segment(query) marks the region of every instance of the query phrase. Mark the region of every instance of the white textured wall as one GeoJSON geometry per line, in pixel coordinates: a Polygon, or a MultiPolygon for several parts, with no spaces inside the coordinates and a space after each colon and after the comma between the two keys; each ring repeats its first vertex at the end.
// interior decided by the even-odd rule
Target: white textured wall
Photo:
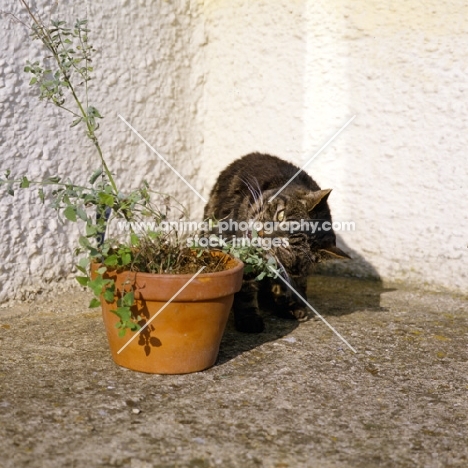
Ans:
{"type": "MultiPolygon", "coordinates": [[[[318,137],[319,141],[351,115],[357,114],[355,121],[330,150],[313,163],[312,170],[323,185],[335,187],[331,200],[336,219],[353,219],[358,227],[355,233],[342,235],[342,240],[360,257],[385,279],[408,282],[424,287],[468,291],[468,153],[468,5],[464,0],[375,2],[334,0],[320,3],[310,2],[307,15],[310,27],[307,78],[307,147],[318,137]]],[[[347,269],[362,270],[350,263],[347,269]]]]}
{"type": "MultiPolygon", "coordinates": [[[[122,2],[61,2],[57,13],[57,2],[37,2],[42,18],[67,18],[73,22],[76,17],[88,17],[92,43],[98,51],[95,57],[95,78],[92,82],[91,100],[105,118],[101,124],[101,145],[122,190],[137,186],[145,178],[154,190],[170,193],[184,201],[189,208],[197,198],[177,178],[125,125],[116,115],[121,114],[149,141],[167,156],[173,166],[196,186],[202,185],[198,172],[203,137],[202,126],[203,113],[199,109],[203,93],[204,68],[203,63],[204,23],[199,4],[190,0],[122,2]]],[[[99,164],[93,149],[77,127],[69,129],[63,122],[67,117],[56,108],[41,104],[27,83],[30,79],[22,72],[26,60],[37,56],[38,46],[31,46],[25,28],[2,14],[0,32],[1,68],[0,89],[0,171],[10,168],[15,175],[27,174],[39,180],[51,175],[71,176],[75,180],[86,180],[99,164]]],[[[73,250],[76,245],[77,232],[69,225],[59,226],[55,213],[37,203],[35,191],[17,193],[14,198],[3,196],[0,200],[0,249],[2,261],[0,265],[0,301],[10,298],[22,297],[68,275],[73,263],[73,250]]],[[[23,20],[18,2],[0,0],[0,10],[13,12],[23,20]]]]}
{"type": "MultiPolygon", "coordinates": [[[[330,200],[335,220],[354,220],[358,229],[353,233],[342,233],[340,240],[360,260],[346,267],[359,274],[378,273],[385,280],[406,281],[426,287],[467,291],[468,281],[466,270],[468,219],[466,206],[468,171],[466,131],[468,79],[468,10],[463,0],[389,2],[288,0],[126,1],[107,3],[101,0],[75,6],[75,2],[59,2],[65,16],[88,15],[97,50],[95,90],[96,105],[105,117],[102,128],[104,150],[124,190],[146,178],[155,189],[170,192],[188,205],[194,215],[201,215],[202,203],[116,118],[119,112],[164,153],[175,167],[206,197],[219,171],[235,158],[252,151],[267,151],[302,165],[352,114],[358,116],[333,145],[311,163],[308,170],[321,186],[335,188],[330,200]]],[[[20,70],[32,53],[23,28],[2,16],[0,70],[0,170],[10,167],[18,174],[27,173],[37,176],[71,173],[84,178],[94,169],[92,148],[76,136],[76,129],[64,128],[58,110],[38,105],[20,70]]],[[[76,233],[57,224],[54,213],[30,201],[36,197],[26,192],[0,200],[0,249],[4,261],[0,266],[0,301],[12,298],[68,275],[76,233]]],[[[1,9],[18,11],[17,4],[0,0],[1,9]]]]}
{"type": "Polygon", "coordinates": [[[205,113],[205,158],[210,161],[205,173],[209,181],[207,194],[220,171],[230,162],[240,156],[253,151],[267,152],[294,160],[301,158],[304,135],[304,102],[305,94],[304,79],[307,45],[305,1],[279,1],[214,0],[205,2],[205,28],[208,39],[205,55],[207,71],[204,97],[205,113]]]}
{"type": "Polygon", "coordinates": [[[254,150],[267,151],[302,165],[354,114],[356,119],[335,142],[308,166],[308,170],[321,186],[334,188],[330,201],[335,220],[356,222],[356,231],[339,233],[341,243],[357,260],[332,269],[358,275],[378,275],[385,280],[406,282],[422,287],[466,292],[468,288],[467,248],[468,218],[468,135],[466,129],[468,118],[468,6],[464,0],[375,2],[350,0],[256,1],[231,0],[209,2],[205,12],[208,38],[206,61],[208,68],[205,90],[205,155],[212,165],[207,173],[213,181],[218,171],[237,156],[254,150]]]}

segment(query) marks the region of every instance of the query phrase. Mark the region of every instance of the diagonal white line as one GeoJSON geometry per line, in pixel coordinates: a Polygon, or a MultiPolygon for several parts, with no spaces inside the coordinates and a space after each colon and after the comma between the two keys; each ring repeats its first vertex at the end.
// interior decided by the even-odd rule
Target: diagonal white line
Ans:
{"type": "Polygon", "coordinates": [[[290,180],[279,189],[273,196],[268,199],[268,203],[272,202],[299,174],[308,166],[310,162],[318,156],[341,132],[356,118],[356,114],[348,120],[325,144],[298,170],[290,180]]]}
{"type": "Polygon", "coordinates": [[[142,135],[126,120],[118,113],[118,117],[138,136],[157,156],[177,175],[196,195],[205,203],[207,203],[207,201],[188,181],[161,155],[142,135]]]}
{"type": "Polygon", "coordinates": [[[325,320],[308,302],[308,301],[299,294],[280,274],[277,270],[270,266],[269,265],[269,269],[274,272],[279,279],[289,288],[296,294],[298,298],[320,318],[339,338],[355,353],[357,352],[340,333],[325,320]]]}
{"type": "Polygon", "coordinates": [[[202,266],[195,275],[190,278],[188,282],[183,285],[172,297],[172,298],[163,305],[154,316],[152,316],[138,332],[133,335],[117,353],[120,354],[139,334],[159,315],[178,295],[198,276],[206,266],[202,266]]]}

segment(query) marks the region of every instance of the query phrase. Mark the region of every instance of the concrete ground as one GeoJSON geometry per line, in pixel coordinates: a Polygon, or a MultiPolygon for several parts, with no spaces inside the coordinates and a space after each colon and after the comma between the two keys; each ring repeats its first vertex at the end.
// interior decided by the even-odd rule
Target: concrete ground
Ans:
{"type": "Polygon", "coordinates": [[[310,302],[359,351],[355,355],[320,321],[312,319],[304,324],[266,316],[267,332],[257,336],[237,333],[230,322],[222,343],[217,365],[201,373],[169,376],[147,375],[120,368],[111,361],[99,311],[87,309],[89,293],[74,290],[56,297],[0,309],[0,466],[6,468],[39,467],[124,467],[136,468],[203,467],[468,467],[468,302],[463,297],[384,287],[378,282],[339,277],[314,276],[309,280],[310,302]]]}

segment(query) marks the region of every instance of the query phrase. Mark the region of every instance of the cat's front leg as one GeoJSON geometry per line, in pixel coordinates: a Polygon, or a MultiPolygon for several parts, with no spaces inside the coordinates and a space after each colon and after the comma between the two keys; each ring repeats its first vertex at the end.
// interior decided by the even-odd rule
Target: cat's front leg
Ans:
{"type": "MultiPolygon", "coordinates": [[[[290,312],[296,319],[301,320],[305,320],[308,316],[308,308],[301,299],[296,293],[292,292],[292,298],[290,306],[290,312]]],[[[294,284],[295,290],[299,293],[301,297],[307,301],[307,277],[294,277],[294,284]]]]}
{"type": "Polygon", "coordinates": [[[271,295],[272,301],[270,307],[277,315],[283,318],[295,318],[298,320],[305,320],[308,316],[308,310],[304,303],[291,288],[292,287],[302,297],[307,300],[306,290],[307,284],[307,277],[290,276],[287,280],[291,287],[287,286],[282,280],[276,279],[271,279],[269,282],[269,291],[266,291],[271,295]]]}
{"type": "Polygon", "coordinates": [[[264,331],[264,324],[263,320],[259,314],[258,299],[258,292],[259,286],[258,281],[252,280],[244,280],[240,291],[235,294],[233,307],[234,311],[235,326],[238,331],[249,333],[258,333],[264,331]]]}

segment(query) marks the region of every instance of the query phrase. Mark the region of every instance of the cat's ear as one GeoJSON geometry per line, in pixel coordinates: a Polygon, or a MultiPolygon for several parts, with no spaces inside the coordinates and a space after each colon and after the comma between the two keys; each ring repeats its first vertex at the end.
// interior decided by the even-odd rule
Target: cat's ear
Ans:
{"type": "Polygon", "coordinates": [[[324,249],[320,249],[320,252],[322,259],[333,260],[347,259],[351,259],[351,257],[336,246],[331,246],[324,249]]]}
{"type": "Polygon", "coordinates": [[[303,198],[307,209],[309,213],[321,202],[326,202],[327,199],[332,189],[325,189],[321,190],[308,192],[303,198]]]}

